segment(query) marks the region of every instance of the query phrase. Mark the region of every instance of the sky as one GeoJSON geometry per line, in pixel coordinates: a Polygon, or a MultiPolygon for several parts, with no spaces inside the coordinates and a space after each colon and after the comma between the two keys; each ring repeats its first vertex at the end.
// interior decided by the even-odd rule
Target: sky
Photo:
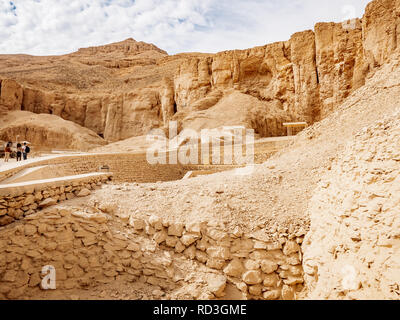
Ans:
{"type": "Polygon", "coordinates": [[[225,50],[243,49],[278,41],[288,40],[293,33],[313,28],[316,22],[339,22],[362,16],[366,5],[371,0],[11,0],[0,0],[0,54],[9,54],[22,53],[36,55],[50,55],[70,53],[80,48],[107,44],[133,38],[138,41],[152,43],[171,54],[183,52],[205,52],[212,53],[225,50]]]}

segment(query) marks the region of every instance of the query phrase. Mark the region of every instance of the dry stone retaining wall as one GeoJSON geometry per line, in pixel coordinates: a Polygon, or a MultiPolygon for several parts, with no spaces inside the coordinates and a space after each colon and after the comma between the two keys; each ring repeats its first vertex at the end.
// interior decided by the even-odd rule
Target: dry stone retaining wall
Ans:
{"type": "Polygon", "coordinates": [[[41,166],[51,166],[51,170],[59,173],[64,176],[69,176],[94,172],[98,172],[101,167],[106,165],[113,174],[113,181],[119,182],[154,183],[160,181],[173,181],[182,179],[188,171],[197,171],[206,170],[214,173],[228,170],[232,170],[242,166],[232,165],[192,165],[170,164],[162,165],[160,164],[152,165],[148,163],[145,154],[101,154],[89,155],[69,156],[55,157],[50,159],[40,160],[21,166],[7,170],[0,171],[0,182],[13,176],[24,169],[41,166]]]}
{"type": "Polygon", "coordinates": [[[81,196],[88,195],[92,189],[95,189],[105,182],[113,178],[111,173],[98,174],[68,177],[51,180],[43,180],[42,182],[22,183],[9,186],[5,185],[0,187],[0,227],[21,219],[30,215],[41,209],[58,203],[59,202],[72,199],[76,196],[81,196]]]}
{"type": "Polygon", "coordinates": [[[87,154],[85,155],[63,156],[46,159],[15,168],[6,170],[0,172],[0,181],[4,180],[14,175],[23,169],[39,166],[48,165],[58,165],[65,175],[76,175],[99,171],[100,167],[107,165],[113,173],[114,181],[119,182],[129,182],[148,183],[162,181],[170,181],[182,179],[187,171],[180,164],[172,165],[153,165],[149,164],[146,158],[146,154],[87,154]]]}
{"type": "Polygon", "coordinates": [[[244,235],[238,230],[232,233],[228,233],[206,223],[185,225],[165,222],[151,216],[148,221],[132,218],[123,220],[113,216],[112,209],[100,206],[89,212],[81,212],[77,209],[57,207],[43,210],[5,227],[0,230],[0,299],[11,299],[34,298],[45,292],[42,288],[42,267],[51,265],[56,269],[56,289],[67,296],[71,290],[89,289],[118,281],[134,283],[140,279],[152,286],[159,287],[165,292],[184,290],[186,294],[171,297],[194,299],[211,299],[224,297],[227,285],[236,286],[246,299],[295,299],[298,292],[302,291],[303,273],[301,265],[302,256],[300,245],[303,240],[303,233],[280,238],[278,242],[266,242],[244,235]]]}
{"type": "Polygon", "coordinates": [[[183,254],[189,259],[195,260],[207,266],[220,272],[228,282],[236,286],[247,299],[265,299],[269,300],[284,299],[295,299],[296,294],[303,290],[303,275],[301,246],[305,233],[300,231],[296,234],[282,236],[276,241],[263,241],[252,236],[243,234],[238,228],[232,233],[228,233],[220,228],[204,223],[195,223],[186,225],[164,222],[158,217],[151,216],[148,221],[131,217],[129,223],[137,234],[150,237],[156,244],[165,250],[183,254]]]}
{"type": "Polygon", "coordinates": [[[73,212],[67,209],[58,209],[55,208],[26,217],[25,221],[20,221],[2,229],[0,235],[0,298],[16,299],[36,296],[42,285],[41,273],[44,266],[53,266],[56,271],[56,289],[61,291],[79,288],[85,288],[112,282],[117,279],[132,282],[145,272],[147,282],[156,284],[166,288],[170,287],[174,282],[169,280],[173,276],[169,267],[173,264],[171,258],[166,252],[155,256],[156,248],[150,243],[143,243],[128,234],[114,232],[107,223],[110,217],[102,213],[90,214],[73,212]],[[153,276],[157,272],[157,277],[153,276]]]}

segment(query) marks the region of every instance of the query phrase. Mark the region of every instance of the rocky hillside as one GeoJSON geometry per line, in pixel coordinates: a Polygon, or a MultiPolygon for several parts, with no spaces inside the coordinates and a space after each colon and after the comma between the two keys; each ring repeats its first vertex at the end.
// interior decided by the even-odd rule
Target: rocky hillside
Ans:
{"type": "Polygon", "coordinates": [[[13,111],[8,113],[0,118],[0,140],[7,141],[15,141],[18,134],[22,140],[26,140],[34,143],[35,147],[42,149],[65,149],[86,151],[94,147],[104,146],[106,142],[92,131],[86,128],[81,127],[73,122],[64,120],[54,115],[46,114],[36,114],[25,111],[13,111]]]}
{"type": "Polygon", "coordinates": [[[310,211],[312,227],[304,246],[305,256],[304,265],[310,289],[310,297],[316,299],[398,299],[400,295],[400,259],[398,250],[400,246],[400,221],[399,217],[400,165],[399,141],[400,137],[400,108],[396,113],[364,129],[347,148],[343,156],[336,160],[331,171],[325,175],[322,182],[311,200],[310,211]]]}
{"type": "Polygon", "coordinates": [[[228,51],[215,54],[182,54],[171,56],[155,46],[131,39],[106,46],[82,49],[70,55],[47,57],[34,57],[22,55],[0,55],[0,70],[1,88],[0,105],[2,109],[30,111],[36,113],[50,113],[85,127],[103,136],[107,141],[116,141],[146,134],[150,128],[162,127],[171,119],[179,120],[182,127],[193,127],[197,129],[219,126],[223,122],[225,109],[217,105],[233,95],[245,95],[235,118],[228,121],[252,126],[261,136],[281,135],[285,133],[282,123],[288,120],[298,120],[313,123],[325,117],[345,100],[354,91],[364,85],[366,79],[389,58],[390,54],[398,48],[397,39],[400,3],[396,0],[375,0],[368,5],[362,19],[344,23],[318,23],[314,29],[294,34],[290,40],[245,50],[228,51]],[[207,121],[196,121],[201,117],[207,121]]]}

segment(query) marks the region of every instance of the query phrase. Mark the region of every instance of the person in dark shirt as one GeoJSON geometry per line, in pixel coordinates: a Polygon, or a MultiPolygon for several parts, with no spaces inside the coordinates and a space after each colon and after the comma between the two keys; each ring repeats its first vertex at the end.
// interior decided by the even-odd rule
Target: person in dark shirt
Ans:
{"type": "Polygon", "coordinates": [[[17,143],[17,162],[20,161],[22,161],[22,147],[21,143],[17,143]]]}
{"type": "Polygon", "coordinates": [[[22,150],[23,160],[27,160],[28,155],[30,151],[30,147],[26,144],[28,143],[24,143],[23,148],[22,146],[22,150]]]}

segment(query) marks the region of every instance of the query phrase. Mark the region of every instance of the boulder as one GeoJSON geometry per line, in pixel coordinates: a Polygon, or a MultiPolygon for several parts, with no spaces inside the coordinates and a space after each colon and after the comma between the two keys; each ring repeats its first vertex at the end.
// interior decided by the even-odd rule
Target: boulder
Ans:
{"type": "Polygon", "coordinates": [[[80,197],[86,197],[90,195],[91,193],[91,191],[89,189],[85,188],[84,188],[78,192],[77,196],[80,197]]]}
{"type": "Polygon", "coordinates": [[[39,207],[42,208],[48,207],[53,205],[57,204],[57,200],[56,200],[52,198],[48,198],[46,199],[41,202],[40,201],[39,207]]]}
{"type": "Polygon", "coordinates": [[[226,282],[227,280],[225,276],[219,275],[209,275],[207,278],[207,282],[209,291],[214,294],[217,298],[223,297],[224,295],[224,291],[226,286],[226,282]]]}

